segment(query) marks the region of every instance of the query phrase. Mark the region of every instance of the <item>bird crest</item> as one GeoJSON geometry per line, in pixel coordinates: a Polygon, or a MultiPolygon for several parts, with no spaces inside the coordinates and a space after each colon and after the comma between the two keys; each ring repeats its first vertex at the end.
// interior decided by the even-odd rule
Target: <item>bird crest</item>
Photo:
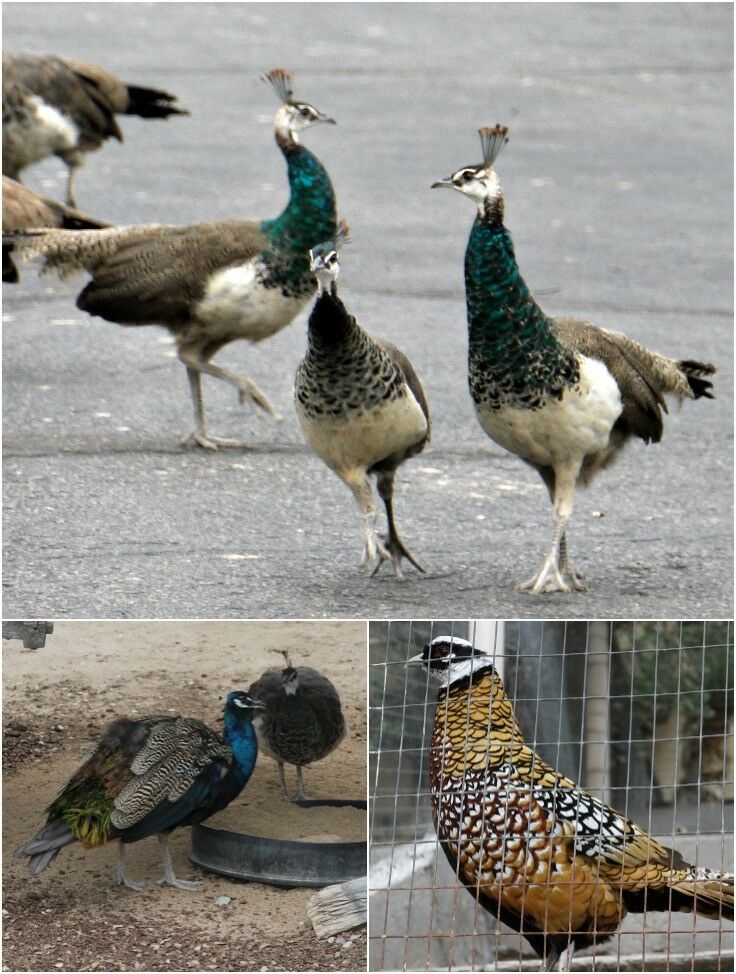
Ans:
{"type": "Polygon", "coordinates": [[[282,68],[276,68],[262,76],[262,80],[270,84],[273,88],[282,103],[293,104],[292,73],[282,68]]]}
{"type": "Polygon", "coordinates": [[[492,166],[504,146],[509,141],[507,136],[508,128],[498,124],[493,127],[482,127],[478,130],[481,142],[484,164],[488,167],[492,166]]]}

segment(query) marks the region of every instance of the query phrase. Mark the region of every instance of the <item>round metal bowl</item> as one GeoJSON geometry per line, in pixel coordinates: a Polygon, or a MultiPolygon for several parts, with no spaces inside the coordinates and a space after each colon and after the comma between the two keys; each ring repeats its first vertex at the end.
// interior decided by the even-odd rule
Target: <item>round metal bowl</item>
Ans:
{"type": "MultiPolygon", "coordinates": [[[[270,839],[200,824],[193,827],[191,860],[199,867],[228,877],[286,887],[321,887],[344,882],[367,874],[367,845],[366,841],[350,842],[308,842],[270,839]]],[[[304,808],[326,805],[366,808],[366,801],[336,800],[307,800],[298,803],[304,808]]]]}

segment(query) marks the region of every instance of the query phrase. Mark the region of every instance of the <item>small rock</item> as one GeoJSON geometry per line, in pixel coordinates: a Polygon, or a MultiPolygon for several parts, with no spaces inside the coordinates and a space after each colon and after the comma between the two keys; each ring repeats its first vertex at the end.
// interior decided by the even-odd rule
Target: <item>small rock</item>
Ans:
{"type": "Polygon", "coordinates": [[[227,906],[231,901],[231,897],[223,895],[219,897],[214,901],[214,905],[221,907],[227,906]]]}

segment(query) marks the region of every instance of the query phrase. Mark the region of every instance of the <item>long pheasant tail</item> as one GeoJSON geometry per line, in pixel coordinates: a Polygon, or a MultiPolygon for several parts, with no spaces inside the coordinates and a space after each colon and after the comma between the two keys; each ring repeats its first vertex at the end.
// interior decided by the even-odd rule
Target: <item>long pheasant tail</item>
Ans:
{"type": "Polygon", "coordinates": [[[282,103],[293,103],[292,74],[284,68],[276,68],[262,76],[262,80],[270,84],[273,88],[282,103]]]}
{"type": "Polygon", "coordinates": [[[694,398],[697,399],[703,397],[711,399],[716,398],[711,391],[714,384],[703,377],[716,374],[716,367],[708,363],[703,363],[693,360],[683,360],[677,363],[679,367],[684,374],[692,391],[694,398]]]}
{"type": "Polygon", "coordinates": [[[482,127],[478,130],[482,147],[484,164],[487,166],[492,166],[502,149],[509,141],[507,136],[508,128],[497,124],[495,127],[482,127]]]}
{"type": "Polygon", "coordinates": [[[692,911],[702,916],[714,919],[734,920],[734,874],[721,874],[705,868],[700,868],[692,878],[689,877],[673,885],[674,889],[692,900],[692,911]]]}

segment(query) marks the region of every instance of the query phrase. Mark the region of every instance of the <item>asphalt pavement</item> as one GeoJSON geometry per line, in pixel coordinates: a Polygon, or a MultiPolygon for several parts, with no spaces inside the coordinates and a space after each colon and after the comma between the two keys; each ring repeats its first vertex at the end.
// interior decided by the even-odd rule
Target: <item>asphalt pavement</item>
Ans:
{"type": "MultiPolygon", "coordinates": [[[[84,279],[60,281],[27,268],[19,286],[4,286],[4,617],[109,617],[678,618],[729,617],[733,613],[732,8],[729,4],[476,4],[3,4],[4,46],[9,50],[43,50],[97,62],[129,81],[169,88],[192,115],[163,122],[123,119],[124,139],[90,156],[76,183],[80,208],[109,221],[185,223],[236,216],[261,218],[278,214],[288,195],[285,166],[271,135],[277,102],[258,76],[276,65],[294,70],[296,93],[339,121],[304,137],[330,171],[353,241],[342,259],[341,295],[363,326],[405,349],[425,384],[435,423],[431,446],[399,472],[396,501],[398,527],[430,573],[398,582],[388,569],[372,580],[360,565],[360,524],[349,491],[312,455],[301,438],[291,404],[294,371],[305,347],[306,315],[261,345],[232,344],[216,360],[256,379],[285,417],[279,426],[239,405],[229,386],[204,378],[210,428],[248,442],[250,448],[212,453],[180,448],[192,418],[186,377],[164,329],[125,329],[85,315],[73,303],[84,279]],[[476,127],[498,121],[510,126],[510,142],[496,166],[506,194],[506,216],[522,271],[546,311],[581,315],[674,356],[715,362],[717,399],[672,408],[661,445],[636,444],[588,490],[579,492],[570,532],[573,557],[590,585],[587,594],[536,596],[514,592],[514,583],[538,568],[550,541],[552,520],[546,492],[534,472],[487,440],[475,419],[465,381],[466,333],[462,262],[474,211],[458,194],[430,192],[431,182],[481,158],[476,127]]],[[[65,167],[51,159],[27,173],[29,186],[62,199],[65,167]]]]}

